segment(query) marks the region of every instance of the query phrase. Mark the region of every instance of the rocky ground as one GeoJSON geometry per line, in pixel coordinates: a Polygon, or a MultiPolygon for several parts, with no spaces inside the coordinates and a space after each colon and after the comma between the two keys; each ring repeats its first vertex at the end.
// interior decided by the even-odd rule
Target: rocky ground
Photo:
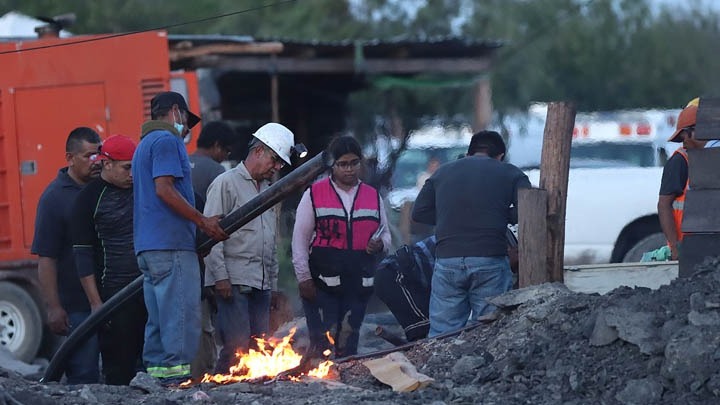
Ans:
{"type": "Polygon", "coordinates": [[[432,385],[414,392],[399,394],[375,380],[361,361],[338,364],[338,377],[332,381],[279,382],[254,384],[241,383],[224,386],[201,385],[188,389],[165,389],[145,375],[139,375],[130,387],[113,387],[101,385],[75,386],[37,383],[37,375],[22,376],[7,370],[0,370],[0,404],[184,404],[197,403],[220,404],[335,404],[364,403],[441,404],[470,403],[509,404],[703,404],[720,402],[720,260],[707,260],[693,277],[676,281],[657,290],[620,288],[604,296],[572,293],[562,285],[550,284],[513,291],[494,300],[502,308],[498,320],[451,338],[424,342],[404,352],[419,371],[435,379],[432,385]]]}

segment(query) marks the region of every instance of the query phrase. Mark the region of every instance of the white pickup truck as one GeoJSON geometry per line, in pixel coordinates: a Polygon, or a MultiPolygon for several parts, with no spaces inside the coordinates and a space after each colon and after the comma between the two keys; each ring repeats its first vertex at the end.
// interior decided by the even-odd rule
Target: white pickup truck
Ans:
{"type": "MultiPolygon", "coordinates": [[[[678,145],[664,142],[673,131],[678,110],[649,110],[645,111],[620,111],[601,113],[578,113],[573,138],[566,213],[565,265],[617,262],[638,262],[644,252],[658,248],[665,243],[660,227],[656,208],[663,164],[678,145]]],[[[409,179],[414,178],[432,156],[443,156],[447,160],[466,149],[470,136],[469,129],[436,136],[433,131],[421,131],[416,142],[411,138],[408,149],[399,159],[393,177],[395,187],[388,195],[389,206],[398,212],[407,211],[408,202],[413,202],[418,190],[409,179]]],[[[510,119],[506,124],[510,139],[508,154],[509,161],[524,168],[533,186],[539,185],[539,163],[546,109],[541,105],[533,107],[527,115],[510,119]]]]}

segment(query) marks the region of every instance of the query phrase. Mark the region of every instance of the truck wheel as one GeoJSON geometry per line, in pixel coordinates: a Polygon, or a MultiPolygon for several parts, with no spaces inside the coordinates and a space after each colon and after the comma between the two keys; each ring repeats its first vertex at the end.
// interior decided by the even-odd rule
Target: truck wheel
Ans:
{"type": "Polygon", "coordinates": [[[630,262],[639,262],[641,259],[643,254],[650,251],[660,248],[666,244],[666,239],[663,233],[660,232],[651,234],[642,239],[633,246],[625,255],[622,261],[627,263],[630,262]]]}
{"type": "Polygon", "coordinates": [[[7,282],[0,282],[0,344],[14,354],[17,359],[26,362],[30,362],[35,358],[41,342],[43,333],[41,314],[32,296],[24,289],[14,284],[7,282]]]}

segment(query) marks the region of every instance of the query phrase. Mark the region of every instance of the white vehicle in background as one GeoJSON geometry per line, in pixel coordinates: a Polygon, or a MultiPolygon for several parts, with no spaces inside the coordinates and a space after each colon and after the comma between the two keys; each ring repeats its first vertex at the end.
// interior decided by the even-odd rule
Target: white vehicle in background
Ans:
{"type": "Polygon", "coordinates": [[[450,128],[438,126],[432,126],[411,132],[405,149],[396,162],[391,179],[392,189],[388,196],[389,204],[395,209],[399,209],[404,202],[414,202],[420,188],[418,182],[419,176],[428,169],[429,164],[433,159],[442,164],[465,155],[472,135],[470,127],[450,128]]]}
{"type": "MultiPolygon", "coordinates": [[[[565,226],[565,264],[579,264],[639,261],[643,253],[660,247],[666,242],[660,227],[657,211],[657,203],[663,165],[678,145],[665,142],[674,129],[675,121],[679,110],[650,110],[646,111],[622,111],[602,113],[577,114],[572,143],[565,226]]],[[[539,185],[539,169],[525,171],[534,186],[539,185]]]]}
{"type": "MultiPolygon", "coordinates": [[[[644,252],[658,248],[665,243],[657,215],[657,203],[663,165],[678,145],[666,142],[674,127],[679,110],[650,110],[646,111],[620,111],[601,113],[577,113],[573,136],[566,212],[565,265],[617,262],[638,262],[644,252]]],[[[388,196],[391,217],[399,218],[399,226],[405,242],[419,239],[429,230],[409,221],[409,212],[418,192],[417,178],[434,156],[444,163],[466,152],[472,133],[469,128],[448,130],[441,127],[431,127],[412,133],[406,149],[398,160],[391,181],[392,189],[388,196]]],[[[546,108],[542,105],[534,105],[527,114],[509,117],[505,122],[509,135],[508,161],[524,169],[533,185],[539,186],[539,167],[546,108]]]]}
{"type": "Polygon", "coordinates": [[[428,169],[434,165],[430,162],[437,161],[440,165],[465,155],[472,135],[472,131],[469,126],[455,127],[428,126],[411,133],[405,149],[397,160],[390,181],[391,189],[387,196],[387,201],[389,221],[393,224],[398,226],[392,229],[396,245],[414,243],[430,235],[433,231],[432,227],[416,223],[411,220],[412,205],[420,190],[428,169]]]}

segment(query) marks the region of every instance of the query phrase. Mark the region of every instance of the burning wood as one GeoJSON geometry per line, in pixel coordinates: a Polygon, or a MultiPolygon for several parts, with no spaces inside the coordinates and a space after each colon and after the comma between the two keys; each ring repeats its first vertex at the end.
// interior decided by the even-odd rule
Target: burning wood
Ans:
{"type": "MultiPolygon", "coordinates": [[[[293,380],[297,380],[304,375],[317,378],[328,378],[333,362],[329,360],[323,361],[316,368],[311,368],[312,361],[304,358],[292,348],[291,340],[297,330],[293,327],[288,335],[279,340],[271,339],[256,338],[258,349],[250,349],[248,353],[237,352],[238,363],[230,368],[229,374],[205,374],[201,382],[205,383],[228,384],[242,381],[249,382],[260,382],[273,379],[287,378],[293,380]]],[[[327,349],[324,354],[329,356],[331,352],[327,349]]]]}

